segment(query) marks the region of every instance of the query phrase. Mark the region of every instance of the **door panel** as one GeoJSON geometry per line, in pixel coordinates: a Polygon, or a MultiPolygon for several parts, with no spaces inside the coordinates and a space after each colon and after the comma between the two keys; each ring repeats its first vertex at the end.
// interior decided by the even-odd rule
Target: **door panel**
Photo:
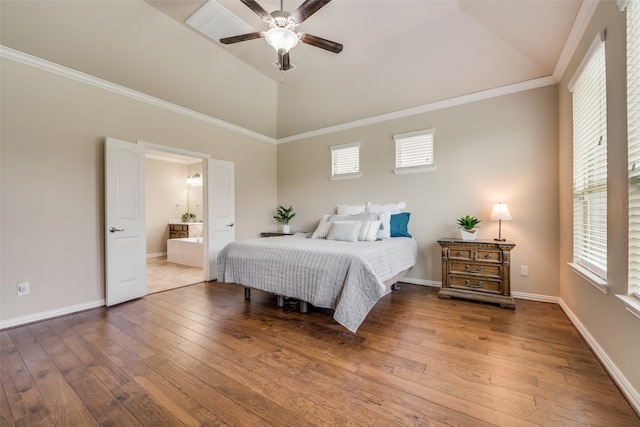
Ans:
{"type": "Polygon", "coordinates": [[[229,243],[235,240],[235,193],[234,163],[230,162],[211,159],[207,161],[208,182],[207,193],[207,204],[209,211],[209,216],[210,220],[208,230],[208,257],[209,267],[207,280],[212,280],[217,279],[218,272],[217,265],[217,257],[219,252],[229,243]]]}
{"type": "Polygon", "coordinates": [[[146,241],[145,218],[145,163],[144,148],[136,144],[107,137],[105,143],[105,233],[106,305],[110,306],[146,295],[146,241]]]}

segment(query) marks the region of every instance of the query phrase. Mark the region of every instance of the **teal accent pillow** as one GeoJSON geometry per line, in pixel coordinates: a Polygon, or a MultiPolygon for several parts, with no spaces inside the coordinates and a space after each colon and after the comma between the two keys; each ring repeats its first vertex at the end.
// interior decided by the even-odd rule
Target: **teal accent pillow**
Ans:
{"type": "Polygon", "coordinates": [[[413,237],[408,232],[407,228],[410,217],[410,212],[402,212],[404,213],[393,214],[391,215],[390,224],[390,237],[413,237]]]}

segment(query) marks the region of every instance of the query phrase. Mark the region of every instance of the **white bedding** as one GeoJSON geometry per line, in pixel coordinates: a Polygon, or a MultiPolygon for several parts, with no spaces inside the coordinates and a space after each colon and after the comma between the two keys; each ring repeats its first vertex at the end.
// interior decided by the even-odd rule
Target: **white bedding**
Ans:
{"type": "Polygon", "coordinates": [[[389,292],[383,282],[414,266],[417,259],[417,244],[413,238],[401,237],[371,242],[350,242],[282,236],[238,241],[229,244],[218,255],[219,281],[263,290],[308,302],[318,307],[335,309],[333,319],[354,333],[379,298],[389,292]]]}

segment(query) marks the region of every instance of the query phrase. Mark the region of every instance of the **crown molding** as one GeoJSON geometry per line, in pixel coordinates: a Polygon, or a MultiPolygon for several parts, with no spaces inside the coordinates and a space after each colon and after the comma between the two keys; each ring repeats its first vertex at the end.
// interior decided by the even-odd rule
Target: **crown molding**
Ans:
{"type": "Polygon", "coordinates": [[[359,127],[397,119],[496,97],[556,84],[558,80],[553,76],[548,76],[452,98],[397,111],[365,118],[294,135],[282,138],[273,138],[172,103],[70,68],[17,50],[0,44],[0,57],[15,61],[89,85],[115,93],[207,123],[272,144],[282,144],[359,127]]]}
{"type": "Polygon", "coordinates": [[[565,44],[559,58],[553,73],[553,77],[559,82],[563,77],[570,62],[575,53],[579,43],[583,36],[600,0],[584,0],[582,3],[565,44]]]}
{"type": "Polygon", "coordinates": [[[95,87],[124,96],[210,124],[241,134],[267,142],[274,144],[278,141],[274,138],[265,135],[230,123],[213,117],[143,93],[70,68],[20,51],[0,44],[0,57],[15,61],[45,71],[58,75],[95,87]]]}

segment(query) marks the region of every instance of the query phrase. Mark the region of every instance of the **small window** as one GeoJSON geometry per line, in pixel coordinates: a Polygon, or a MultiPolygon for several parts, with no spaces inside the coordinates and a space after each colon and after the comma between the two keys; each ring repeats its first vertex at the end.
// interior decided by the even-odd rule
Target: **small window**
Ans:
{"type": "Polygon", "coordinates": [[[359,154],[360,142],[329,147],[331,151],[331,179],[337,179],[360,178],[359,159],[359,154]]]}
{"type": "Polygon", "coordinates": [[[428,129],[414,132],[396,135],[393,136],[396,147],[396,166],[393,173],[405,173],[422,172],[435,170],[433,151],[433,129],[428,129]]]}

